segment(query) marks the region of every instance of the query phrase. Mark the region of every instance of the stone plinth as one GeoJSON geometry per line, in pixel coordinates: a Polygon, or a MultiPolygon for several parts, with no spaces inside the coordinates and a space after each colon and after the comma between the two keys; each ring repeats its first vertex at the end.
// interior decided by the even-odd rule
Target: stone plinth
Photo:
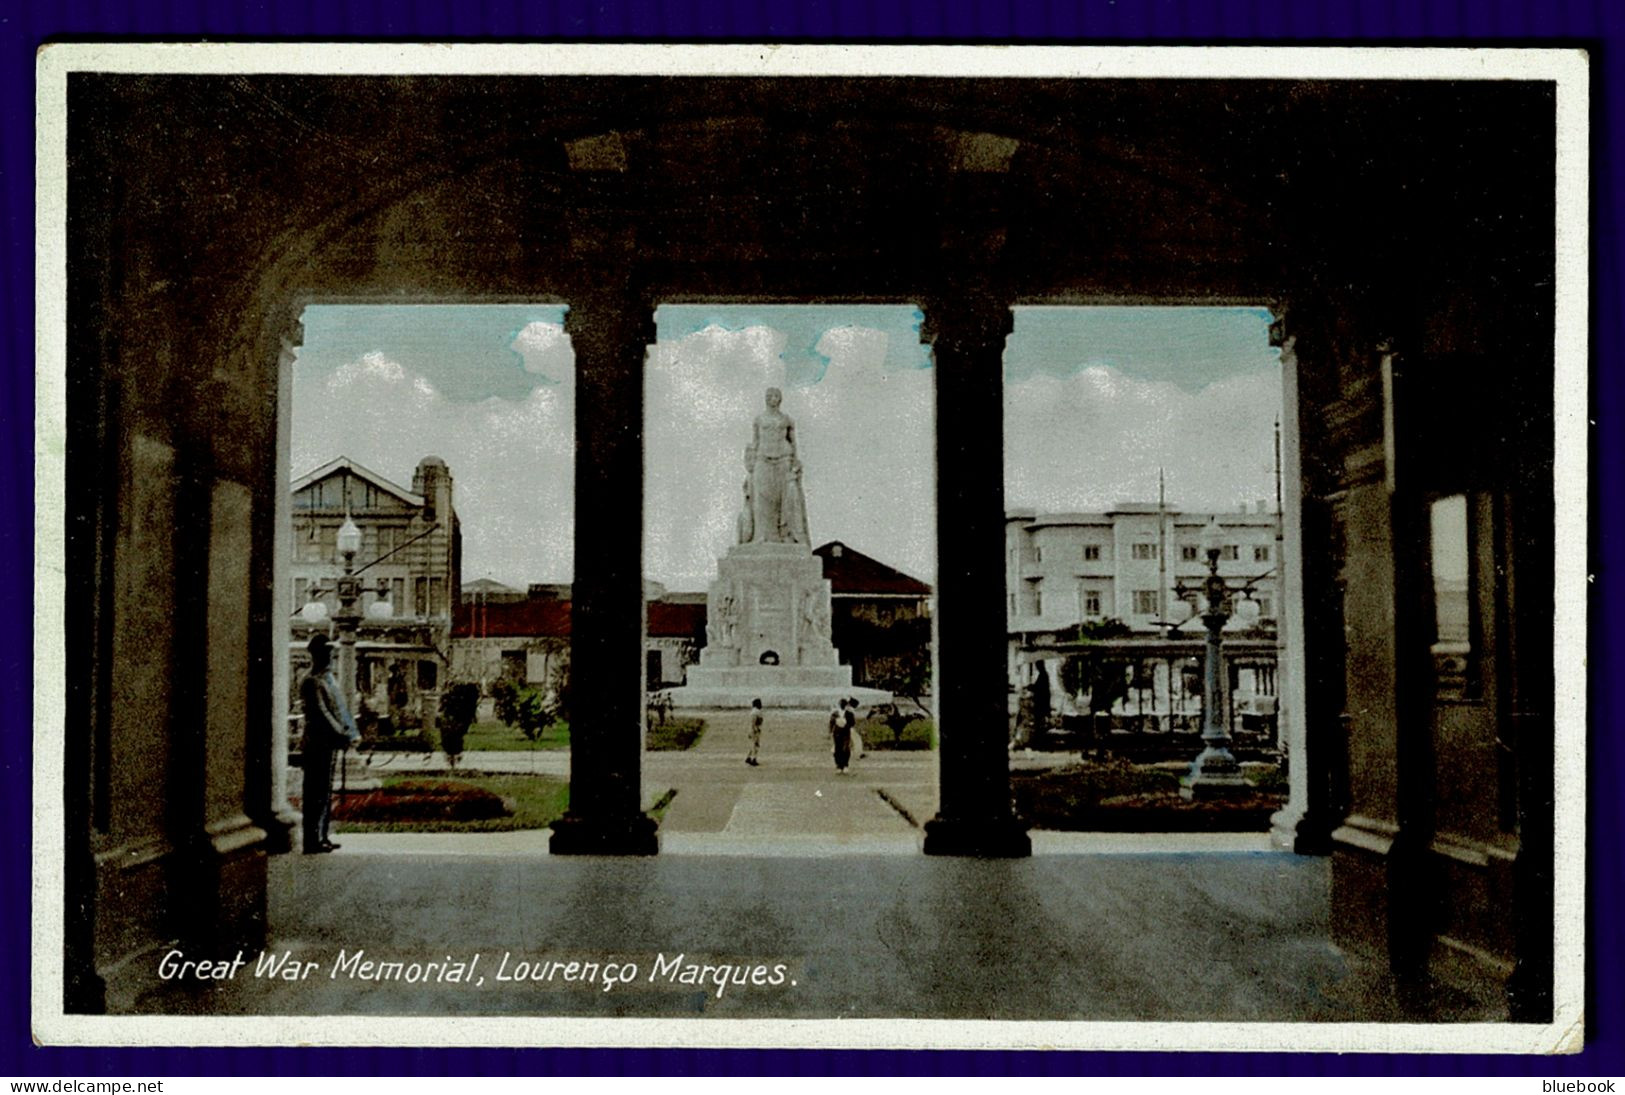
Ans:
{"type": "Polygon", "coordinates": [[[876,690],[853,688],[850,667],[841,665],[830,637],[830,583],[823,577],[822,563],[804,543],[752,543],[737,545],[718,561],[718,579],[711,585],[708,598],[707,643],[697,664],[688,669],[686,686],[671,691],[675,707],[744,708],[759,698],[766,707],[827,708],[843,695],[857,697],[860,703],[890,702],[890,694],[876,690]]]}

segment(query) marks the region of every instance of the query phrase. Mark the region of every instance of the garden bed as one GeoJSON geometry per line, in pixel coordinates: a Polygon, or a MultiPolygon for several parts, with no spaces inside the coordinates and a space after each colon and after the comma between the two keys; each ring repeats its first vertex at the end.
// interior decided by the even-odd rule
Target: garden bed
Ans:
{"type": "Polygon", "coordinates": [[[1270,817],[1284,805],[1285,795],[1275,769],[1260,769],[1249,774],[1251,789],[1231,797],[1187,801],[1180,795],[1180,776],[1167,770],[1112,760],[1086,763],[1045,771],[1015,771],[1010,775],[1017,812],[1034,828],[1062,831],[1129,832],[1261,832],[1269,830],[1270,817]]]}
{"type": "Polygon", "coordinates": [[[387,778],[381,788],[334,795],[333,819],[347,832],[488,832],[546,828],[563,813],[568,805],[568,782],[544,776],[503,774],[430,779],[403,777],[387,778]]]}

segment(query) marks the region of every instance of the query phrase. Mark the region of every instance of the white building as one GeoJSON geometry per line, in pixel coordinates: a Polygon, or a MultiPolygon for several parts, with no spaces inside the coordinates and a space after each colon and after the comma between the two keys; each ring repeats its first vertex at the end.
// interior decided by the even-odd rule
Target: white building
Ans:
{"type": "MultiPolygon", "coordinates": [[[[1184,512],[1150,503],[1124,503],[1103,512],[1043,514],[1019,509],[1006,512],[1006,590],[1010,681],[1020,688],[1031,682],[1037,660],[1045,660],[1053,680],[1060,661],[1022,650],[1071,638],[1079,624],[1119,620],[1135,635],[1198,639],[1203,631],[1191,593],[1199,589],[1209,572],[1200,545],[1202,531],[1213,518],[1224,532],[1218,568],[1232,590],[1245,589],[1225,630],[1273,634],[1281,603],[1280,516],[1263,503],[1228,513],[1184,512]]],[[[1272,666],[1264,679],[1249,668],[1238,683],[1245,692],[1275,692],[1272,666]]],[[[1158,677],[1158,703],[1165,708],[1178,683],[1158,677]]]]}
{"type": "MultiPolygon", "coordinates": [[[[1082,622],[1118,619],[1135,632],[1158,632],[1189,618],[1192,609],[1180,600],[1178,589],[1199,584],[1208,572],[1198,541],[1211,516],[1225,532],[1219,571],[1234,586],[1253,580],[1252,597],[1259,609],[1253,627],[1272,623],[1279,608],[1279,519],[1264,506],[1231,513],[1187,513],[1164,508],[1152,504],[1126,503],[1105,512],[1042,514],[1029,510],[1010,510],[1006,517],[1007,619],[1011,636],[1064,631],[1082,622]]],[[[1244,626],[1239,616],[1230,626],[1244,626]]]]}

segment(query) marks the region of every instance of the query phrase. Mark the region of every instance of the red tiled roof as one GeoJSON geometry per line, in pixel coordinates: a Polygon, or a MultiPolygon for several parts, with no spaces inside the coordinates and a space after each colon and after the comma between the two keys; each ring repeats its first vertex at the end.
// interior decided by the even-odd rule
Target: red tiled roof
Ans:
{"type": "MultiPolygon", "coordinates": [[[[566,638],[570,636],[571,601],[538,598],[506,603],[480,604],[463,601],[458,606],[452,634],[456,638],[479,637],[547,637],[566,638]]],[[[702,603],[676,603],[657,601],[647,605],[648,634],[653,637],[690,638],[703,634],[707,607],[702,603]]]]}
{"type": "Polygon", "coordinates": [[[459,603],[455,615],[452,634],[455,638],[478,637],[568,637],[570,633],[570,601],[537,598],[504,603],[481,604],[464,600],[459,603]]]}
{"type": "Polygon", "coordinates": [[[901,594],[928,597],[932,591],[930,586],[904,573],[837,541],[833,541],[814,550],[823,561],[823,574],[831,583],[834,595],[901,594]]]}
{"type": "Polygon", "coordinates": [[[655,601],[647,604],[647,634],[652,637],[699,637],[704,631],[707,613],[706,603],[655,601]]]}

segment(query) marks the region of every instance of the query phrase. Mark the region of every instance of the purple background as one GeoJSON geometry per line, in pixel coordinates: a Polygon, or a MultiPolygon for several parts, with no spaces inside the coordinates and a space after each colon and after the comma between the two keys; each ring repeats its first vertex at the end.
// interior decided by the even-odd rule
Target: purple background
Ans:
{"type": "Polygon", "coordinates": [[[1587,1049],[1579,1056],[1537,1059],[1465,1056],[830,1051],[335,1049],[48,1049],[32,1046],[28,1025],[32,643],[33,54],[48,39],[313,39],[974,42],[1128,43],[1133,42],[1364,43],[1575,46],[1593,53],[1593,318],[1592,543],[1592,682],[1620,677],[1621,576],[1606,564],[1619,556],[1622,476],[1619,218],[1622,198],[1618,176],[1625,110],[1625,5],[1613,0],[1091,0],[1032,3],[959,0],[738,0],[732,3],[655,0],[520,2],[516,0],[329,0],[321,4],[275,4],[267,0],[70,0],[0,17],[4,218],[0,220],[0,293],[6,344],[0,379],[0,438],[8,474],[0,475],[0,650],[5,671],[0,677],[0,877],[0,1075],[24,1078],[250,1074],[580,1075],[696,1074],[1155,1075],[1257,1074],[1618,1076],[1624,1073],[1621,876],[1619,691],[1591,688],[1587,1049]]]}

